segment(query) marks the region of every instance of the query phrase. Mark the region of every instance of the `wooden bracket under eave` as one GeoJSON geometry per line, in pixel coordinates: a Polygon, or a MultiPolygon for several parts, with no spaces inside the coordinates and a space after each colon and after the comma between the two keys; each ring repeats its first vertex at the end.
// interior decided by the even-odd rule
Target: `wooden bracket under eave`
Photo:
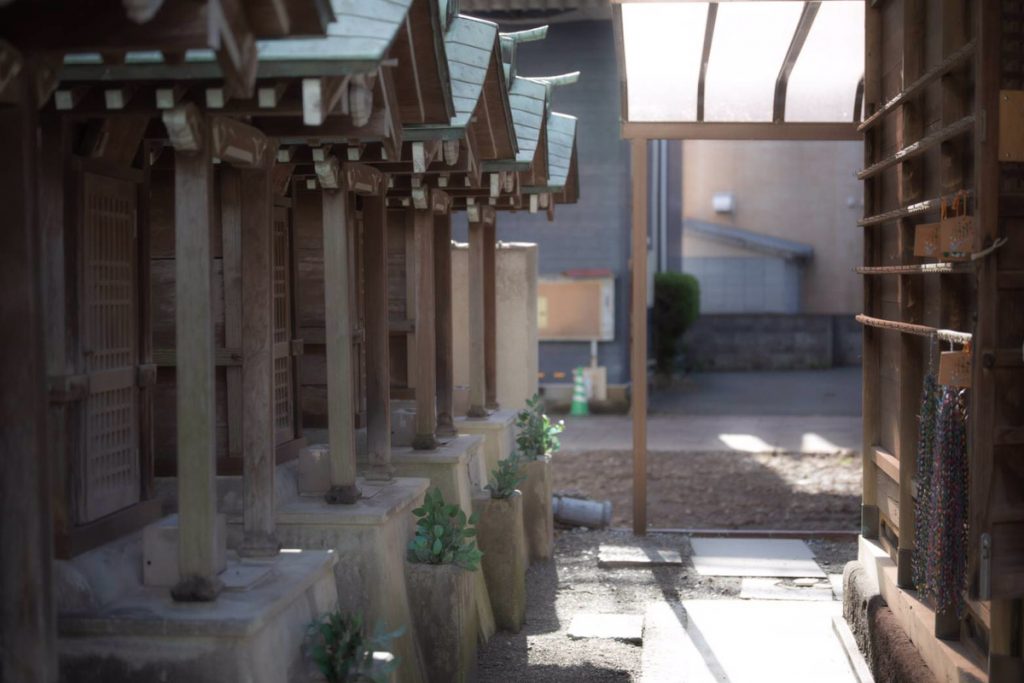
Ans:
{"type": "Polygon", "coordinates": [[[372,196],[381,196],[387,191],[387,184],[384,174],[371,166],[359,163],[346,162],[342,165],[345,189],[357,195],[372,196]]]}

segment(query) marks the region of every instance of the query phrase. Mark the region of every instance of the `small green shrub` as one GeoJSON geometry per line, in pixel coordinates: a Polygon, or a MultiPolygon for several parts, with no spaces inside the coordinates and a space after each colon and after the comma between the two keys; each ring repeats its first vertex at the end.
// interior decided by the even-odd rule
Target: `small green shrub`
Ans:
{"type": "Polygon", "coordinates": [[[556,452],[560,447],[560,441],[558,435],[564,431],[564,421],[553,422],[543,411],[543,403],[539,394],[535,394],[532,398],[527,401],[527,407],[519,412],[516,419],[516,426],[518,430],[516,441],[519,453],[528,460],[534,460],[543,455],[556,452]]]}
{"type": "Polygon", "coordinates": [[[521,466],[519,452],[510,455],[506,459],[499,461],[497,468],[491,472],[492,478],[485,488],[491,492],[491,499],[506,499],[514,495],[519,484],[526,479],[525,471],[521,466]]]}
{"type": "Polygon", "coordinates": [[[326,678],[329,683],[386,683],[398,665],[398,659],[394,658],[388,663],[374,664],[373,651],[386,651],[391,640],[401,634],[401,629],[392,633],[382,633],[369,638],[366,634],[362,618],[359,614],[348,615],[339,611],[323,615],[309,626],[311,643],[310,653],[319,670],[326,678]]]}
{"type": "Polygon", "coordinates": [[[656,369],[659,374],[670,376],[674,370],[682,336],[699,316],[700,302],[700,292],[698,280],[692,275],[676,272],[665,272],[654,275],[654,306],[652,312],[653,340],[656,369]]]}
{"type": "Polygon", "coordinates": [[[408,545],[407,555],[410,562],[433,564],[454,564],[471,571],[476,571],[483,554],[470,539],[476,535],[476,529],[471,526],[477,523],[476,513],[468,518],[458,504],[446,504],[439,488],[435,488],[427,492],[423,506],[413,510],[413,514],[418,517],[415,535],[408,545]]]}

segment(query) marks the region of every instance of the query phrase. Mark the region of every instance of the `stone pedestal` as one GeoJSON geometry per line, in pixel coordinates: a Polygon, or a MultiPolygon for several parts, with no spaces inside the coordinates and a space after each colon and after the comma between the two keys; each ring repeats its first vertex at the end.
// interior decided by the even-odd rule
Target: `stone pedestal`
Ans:
{"type": "Polygon", "coordinates": [[[551,456],[547,455],[524,463],[526,478],[520,485],[523,496],[523,517],[529,557],[531,562],[549,560],[553,555],[553,528],[551,456]]]}
{"type": "MultiPolygon", "coordinates": [[[[481,437],[461,435],[433,451],[419,451],[408,448],[397,448],[392,450],[392,462],[397,475],[429,478],[431,487],[439,487],[446,502],[457,502],[469,517],[473,510],[472,498],[475,487],[470,473],[483,458],[479,457],[482,441],[481,437]]],[[[488,596],[486,584],[482,571],[476,571],[476,603],[478,612],[481,641],[486,642],[495,632],[494,619],[488,596]]]]}
{"type": "Polygon", "coordinates": [[[455,425],[460,434],[475,435],[484,437],[483,451],[487,477],[496,468],[499,461],[503,460],[513,453],[515,449],[515,412],[510,410],[500,410],[492,413],[484,418],[476,418],[460,417],[455,420],[455,425]]]}
{"type": "MultiPolygon", "coordinates": [[[[331,549],[339,559],[334,571],[340,608],[344,611],[361,613],[371,632],[378,626],[389,632],[405,626],[405,632],[389,644],[390,649],[400,659],[397,680],[416,682],[425,680],[421,657],[416,642],[404,573],[406,545],[412,536],[414,519],[410,511],[421,504],[428,482],[422,478],[397,477],[390,482],[369,482],[360,478],[356,482],[364,497],[354,505],[329,505],[321,497],[307,496],[295,497],[279,506],[277,516],[277,532],[284,548],[331,549]]],[[[240,534],[241,528],[238,519],[229,524],[229,544],[240,534]]]]}
{"type": "Polygon", "coordinates": [[[165,588],[138,585],[142,543],[140,533],[93,551],[66,564],[74,566],[76,578],[95,588],[91,608],[61,615],[58,648],[62,680],[92,680],[112,683],[154,681],[189,681],[193,683],[221,683],[225,681],[250,681],[254,683],[308,682],[316,667],[303,654],[308,624],[322,614],[337,609],[337,590],[332,571],[338,556],[322,551],[286,553],[269,560],[235,560],[229,555],[229,571],[255,572],[263,577],[259,582],[234,589],[230,580],[214,602],[184,606],[171,601],[165,588]],[[131,564],[135,571],[121,572],[117,567],[131,564]]]}
{"type": "Polygon", "coordinates": [[[526,604],[526,545],[523,521],[522,494],[517,491],[514,496],[506,499],[495,499],[488,497],[478,497],[473,500],[474,510],[479,516],[477,543],[484,555],[482,564],[496,625],[501,630],[518,633],[524,621],[526,604]]]}
{"type": "Polygon", "coordinates": [[[427,680],[433,683],[454,683],[475,680],[477,641],[477,610],[475,606],[474,574],[455,565],[433,565],[406,562],[407,581],[412,600],[413,621],[428,673],[427,680]]]}
{"type": "MultiPolygon", "coordinates": [[[[179,532],[178,517],[175,513],[143,528],[143,583],[147,586],[170,588],[176,585],[180,580],[179,567],[179,532]]],[[[223,514],[217,514],[214,519],[214,533],[216,553],[214,563],[216,573],[223,572],[227,565],[226,555],[227,543],[226,522],[223,514]]]]}

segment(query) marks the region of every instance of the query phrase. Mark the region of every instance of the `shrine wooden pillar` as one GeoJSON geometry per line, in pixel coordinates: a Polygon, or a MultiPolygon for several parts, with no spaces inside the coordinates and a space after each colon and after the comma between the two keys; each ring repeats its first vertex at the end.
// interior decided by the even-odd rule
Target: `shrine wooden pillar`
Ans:
{"type": "Polygon", "coordinates": [[[338,161],[332,157],[327,163],[334,173],[328,174],[318,167],[318,174],[322,183],[333,184],[333,188],[326,186],[322,193],[323,211],[324,279],[325,301],[325,338],[327,362],[327,388],[330,467],[330,487],[325,499],[331,504],[353,504],[359,500],[360,493],[356,483],[355,412],[353,389],[355,371],[352,357],[351,262],[349,250],[351,224],[349,208],[349,194],[338,182],[338,161]]]}
{"type": "Polygon", "coordinates": [[[488,413],[486,407],[486,387],[485,294],[483,284],[485,277],[486,223],[494,224],[494,207],[481,207],[473,205],[467,208],[469,241],[468,293],[469,305],[469,371],[470,381],[468,417],[486,417],[488,413]]]}
{"type": "Polygon", "coordinates": [[[367,196],[363,198],[364,254],[364,311],[366,343],[366,394],[368,466],[365,478],[373,480],[391,480],[394,470],[390,460],[391,434],[390,399],[390,374],[388,313],[387,240],[387,216],[386,201],[383,196],[367,196]]]}
{"type": "Polygon", "coordinates": [[[434,213],[428,208],[409,208],[412,214],[416,293],[415,302],[415,400],[416,404],[415,429],[412,447],[418,450],[431,450],[437,447],[435,428],[437,416],[436,407],[436,353],[434,243],[433,233],[434,225],[434,213]]]}
{"type": "Polygon", "coordinates": [[[179,541],[179,583],[172,588],[172,596],[179,601],[207,601],[215,599],[222,587],[217,566],[217,543],[222,541],[216,534],[216,439],[214,333],[212,302],[212,273],[211,226],[213,204],[211,138],[208,122],[193,105],[167,111],[163,115],[175,153],[175,255],[177,438],[177,465],[179,541]]]}
{"type": "Polygon", "coordinates": [[[435,321],[436,342],[435,346],[437,413],[436,433],[439,437],[448,438],[456,436],[457,432],[454,425],[454,373],[453,348],[451,215],[449,210],[434,215],[435,321]]]}
{"type": "Polygon", "coordinates": [[[483,239],[483,281],[484,311],[484,351],[485,373],[485,405],[488,410],[498,410],[496,374],[497,365],[496,338],[496,252],[497,246],[495,221],[484,224],[483,239]]]}
{"type": "Polygon", "coordinates": [[[53,537],[51,514],[50,463],[47,457],[47,384],[43,322],[41,236],[38,219],[36,106],[33,70],[13,48],[0,41],[0,61],[21,74],[0,84],[0,152],[5,160],[0,166],[0,196],[4,209],[4,226],[0,233],[0,321],[0,380],[4,388],[0,402],[0,459],[0,522],[5,556],[0,564],[0,593],[5,597],[0,608],[0,631],[3,635],[0,651],[0,670],[12,680],[56,681],[57,668],[55,618],[52,589],[53,537]]]}
{"type": "MultiPolygon", "coordinates": [[[[273,371],[274,367],[273,214],[273,191],[269,167],[248,170],[222,169],[239,178],[240,251],[241,255],[241,347],[242,351],[241,396],[243,475],[243,538],[238,550],[241,556],[262,557],[277,555],[280,548],[275,529],[275,440],[273,371]]],[[[272,150],[265,155],[272,160],[272,150]]]]}

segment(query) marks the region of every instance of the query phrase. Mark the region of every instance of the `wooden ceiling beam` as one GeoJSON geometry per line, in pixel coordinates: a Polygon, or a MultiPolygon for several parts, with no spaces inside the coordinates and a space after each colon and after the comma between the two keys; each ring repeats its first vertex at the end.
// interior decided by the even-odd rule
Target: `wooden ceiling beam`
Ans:
{"type": "Polygon", "coordinates": [[[251,31],[241,0],[207,0],[209,17],[209,45],[216,51],[217,59],[223,73],[225,90],[229,96],[248,98],[253,97],[258,63],[255,34],[251,31]]]}
{"type": "Polygon", "coordinates": [[[820,7],[820,0],[813,2],[805,2],[803,9],[786,55],[781,66],[776,82],[773,107],[773,122],[780,123],[785,120],[785,112],[788,81],[794,66],[802,50],[820,7]]]}

